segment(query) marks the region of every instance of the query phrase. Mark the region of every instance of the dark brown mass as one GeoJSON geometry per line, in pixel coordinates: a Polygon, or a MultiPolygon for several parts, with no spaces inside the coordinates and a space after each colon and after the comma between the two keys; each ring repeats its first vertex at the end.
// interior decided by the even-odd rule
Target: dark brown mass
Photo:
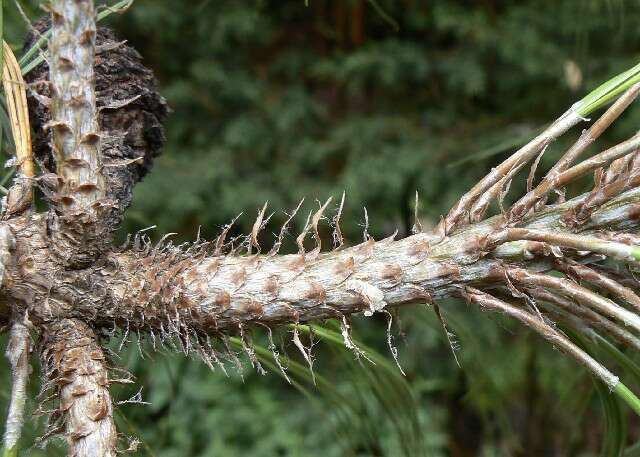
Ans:
{"type": "MultiPolygon", "coordinates": [[[[131,191],[135,182],[139,181],[152,167],[153,159],[158,156],[165,141],[163,122],[169,111],[165,100],[158,92],[153,72],[144,66],[140,54],[133,48],[118,40],[113,31],[106,27],[98,27],[96,41],[95,73],[96,101],[99,112],[98,120],[100,129],[104,172],[108,181],[110,196],[124,208],[131,202],[131,191]],[[127,162],[138,158],[143,158],[133,163],[127,162]]],[[[50,87],[48,83],[48,65],[44,62],[24,77],[30,88],[28,99],[31,125],[34,131],[34,153],[43,169],[55,172],[55,161],[49,144],[51,135],[43,128],[50,119],[47,101],[50,95],[50,87]]],[[[33,25],[40,34],[50,27],[50,17],[44,17],[33,25]]],[[[37,40],[37,35],[32,30],[26,38],[25,48],[29,49],[37,40]]]]}

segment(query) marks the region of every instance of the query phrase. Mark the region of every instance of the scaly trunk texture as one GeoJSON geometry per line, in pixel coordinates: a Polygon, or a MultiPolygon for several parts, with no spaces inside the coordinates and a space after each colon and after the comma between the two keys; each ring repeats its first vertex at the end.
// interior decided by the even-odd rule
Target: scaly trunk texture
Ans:
{"type": "Polygon", "coordinates": [[[101,222],[102,215],[112,204],[105,198],[106,190],[102,169],[94,81],[94,59],[96,30],[94,5],[92,0],[53,0],[50,5],[52,21],[49,49],[49,78],[52,92],[51,105],[51,120],[47,126],[52,132],[58,186],[50,221],[53,245],[58,248],[61,262],[73,266],[83,266],[95,259],[108,243],[109,233],[101,222]]]}
{"type": "Polygon", "coordinates": [[[69,455],[76,457],[91,457],[96,456],[115,457],[116,451],[117,434],[113,420],[113,408],[108,388],[109,384],[105,355],[97,340],[93,329],[84,322],[73,319],[62,319],[47,325],[44,330],[43,339],[42,363],[44,376],[53,384],[59,405],[49,426],[63,428],[69,447],[69,455]]]}
{"type": "MultiPolygon", "coordinates": [[[[51,120],[47,127],[52,130],[52,149],[55,155],[57,184],[47,222],[47,227],[53,260],[71,269],[87,266],[105,251],[109,244],[111,229],[104,221],[106,215],[115,206],[106,196],[106,184],[102,171],[95,90],[94,67],[96,28],[93,0],[52,0],[49,6],[51,13],[51,38],[49,42],[49,76],[51,91],[51,120]]],[[[71,319],[54,319],[43,324],[43,373],[58,389],[59,406],[57,412],[60,416],[69,447],[69,455],[74,457],[115,456],[117,437],[113,417],[104,355],[92,328],[82,321],[71,319]]]]}

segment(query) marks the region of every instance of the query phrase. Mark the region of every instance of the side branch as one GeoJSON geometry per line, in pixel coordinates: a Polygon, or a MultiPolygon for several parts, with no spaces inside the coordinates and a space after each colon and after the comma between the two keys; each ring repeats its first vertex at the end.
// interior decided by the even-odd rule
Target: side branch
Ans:
{"type": "Polygon", "coordinates": [[[91,205],[101,198],[104,191],[101,181],[97,115],[94,85],[95,12],[92,1],[86,0],[71,1],[63,0],[55,0],[51,2],[52,32],[50,43],[50,78],[53,94],[51,109],[52,119],[49,126],[53,131],[53,142],[58,177],[61,181],[60,198],[61,212],[91,211],[91,205]]]}
{"type": "MultiPolygon", "coordinates": [[[[290,255],[210,256],[204,248],[183,250],[160,245],[111,254],[108,265],[83,281],[95,285],[90,294],[74,298],[79,304],[74,311],[85,313],[100,324],[171,336],[237,331],[244,325],[262,324],[271,326],[334,317],[361,312],[371,313],[404,303],[426,302],[458,294],[463,286],[488,287],[505,281],[508,263],[512,262],[535,273],[555,269],[555,261],[541,250],[532,257],[521,241],[504,243],[492,250],[490,243],[493,234],[499,229],[500,216],[469,227],[443,239],[436,235],[422,233],[397,241],[390,238],[379,241],[370,240],[357,246],[327,253],[310,252],[290,255]]],[[[638,222],[628,216],[640,202],[640,189],[620,196],[595,213],[585,234],[593,234],[604,227],[611,229],[618,227],[635,228],[638,222]]],[[[524,223],[526,228],[544,229],[571,236],[562,225],[562,214],[584,196],[549,208],[524,223]]],[[[584,257],[577,251],[567,251],[566,256],[584,257]]]]}

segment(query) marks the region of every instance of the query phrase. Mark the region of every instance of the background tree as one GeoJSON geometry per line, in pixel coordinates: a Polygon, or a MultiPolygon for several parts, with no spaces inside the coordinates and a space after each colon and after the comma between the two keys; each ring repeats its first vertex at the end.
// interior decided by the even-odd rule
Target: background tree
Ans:
{"type": "MultiPolygon", "coordinates": [[[[141,31],[152,24],[162,32],[137,44],[169,89],[165,91],[176,113],[169,124],[169,154],[139,190],[139,206],[132,208],[129,231],[160,222],[166,230],[171,223],[188,239],[202,221],[209,238],[240,209],[261,207],[267,196],[274,208],[294,208],[300,195],[319,196],[349,192],[343,220],[362,221],[361,203],[368,207],[373,237],[388,235],[398,226],[411,229],[415,187],[430,206],[421,208],[423,226],[431,226],[463,190],[498,160],[493,156],[472,158],[483,166],[446,168],[453,150],[468,160],[468,149],[504,141],[505,132],[520,134],[523,125],[512,127],[520,119],[539,119],[524,137],[578,99],[559,83],[564,75],[583,74],[595,82],[626,67],[630,59],[616,65],[610,56],[625,56],[624,43],[632,47],[634,30],[622,30],[617,19],[620,3],[586,3],[539,6],[496,4],[469,9],[445,1],[425,11],[411,4],[406,14],[383,6],[400,25],[400,33],[361,3],[328,5],[317,1],[307,9],[303,5],[219,8],[204,1],[198,11],[191,5],[138,4],[122,21],[141,31]],[[579,50],[585,36],[590,38],[589,59],[579,50]],[[558,25],[578,22],[583,29],[575,32],[558,25]],[[201,29],[187,31],[196,15],[201,29]],[[204,211],[210,198],[216,211],[204,211]],[[153,50],[172,49],[170,60],[162,52],[153,50]],[[215,130],[217,142],[209,135],[212,123],[215,130]],[[170,179],[161,175],[163,169],[172,172],[170,179]],[[181,206],[180,218],[170,210],[181,206]],[[213,161],[216,168],[199,165],[213,161]],[[496,79],[507,72],[509,79],[496,79]],[[278,155],[288,160],[272,161],[278,155]]],[[[463,384],[432,384],[419,388],[421,422],[429,424],[428,446],[437,452],[443,446],[439,433],[448,429],[441,415],[446,410],[467,410],[461,430],[480,420],[472,417],[484,412],[486,428],[477,427],[472,441],[456,434],[456,421],[449,421],[453,447],[481,439],[487,452],[496,445],[514,448],[513,436],[498,425],[513,417],[526,419],[511,421],[523,436],[541,434],[537,439],[527,439],[527,451],[535,454],[533,445],[569,451],[573,437],[545,418],[556,402],[540,405],[521,400],[540,390],[573,392],[573,388],[552,383],[562,365],[552,351],[525,336],[501,336],[522,344],[512,344],[491,364],[492,353],[477,354],[482,347],[496,348],[494,328],[464,308],[446,321],[462,336],[464,365],[474,376],[457,375],[463,384]],[[469,337],[495,343],[466,344],[455,318],[473,321],[469,337]],[[469,402],[459,404],[464,382],[476,383],[469,402]],[[481,371],[469,367],[469,362],[492,368],[481,371]],[[511,384],[497,389],[486,389],[495,382],[511,384]]],[[[166,415],[168,399],[153,399],[152,413],[167,420],[167,449],[175,448],[178,455],[208,455],[215,448],[253,445],[269,456],[282,446],[292,452],[297,448],[288,430],[301,417],[309,417],[304,435],[319,442],[332,433],[331,421],[321,428],[300,401],[300,415],[292,414],[274,424],[248,419],[240,430],[209,406],[216,397],[215,376],[180,375],[181,382],[201,383],[208,388],[176,388],[185,397],[200,389],[204,397],[186,401],[196,418],[209,417],[217,430],[228,425],[232,435],[247,434],[249,439],[226,444],[222,438],[209,442],[209,427],[203,422],[202,437],[181,445],[181,434],[197,438],[199,434],[173,426],[176,419],[194,425],[182,407],[179,415],[166,415]]],[[[454,370],[454,362],[435,329],[428,338],[419,330],[406,333],[411,340],[406,350],[432,357],[407,356],[402,365],[412,379],[454,370]],[[426,362],[430,371],[419,369],[426,362]]],[[[382,425],[368,423],[348,446],[355,452],[382,453],[394,448],[394,433],[365,429],[374,426],[388,428],[385,418],[382,425]]],[[[292,395],[287,385],[249,378],[245,387],[263,398],[292,395]]],[[[387,321],[383,317],[358,324],[369,342],[378,342],[387,321]]],[[[632,109],[607,141],[630,137],[635,115],[632,109]]],[[[583,393],[568,398],[556,417],[572,417],[575,406],[590,395],[587,387],[583,393]]],[[[420,328],[431,315],[418,310],[403,314],[405,323],[420,328]]],[[[560,141],[547,151],[541,166],[547,168],[563,152],[560,141]]],[[[255,219],[248,217],[231,235],[250,232],[255,219]]],[[[353,223],[344,223],[350,239],[357,239],[362,228],[353,223]]],[[[165,369],[146,364],[154,379],[166,379],[165,369]]],[[[247,409],[258,409],[256,416],[267,414],[259,409],[274,403],[257,401],[247,409]]],[[[577,436],[577,448],[599,447],[600,438],[587,445],[577,436]]],[[[318,364],[341,360],[321,353],[318,364]]],[[[246,396],[225,396],[230,401],[248,402],[246,396]]],[[[294,225],[293,234],[302,231],[303,216],[294,225]]],[[[271,219],[280,225],[287,217],[278,215],[271,219]]],[[[633,6],[626,5],[627,18],[633,18],[633,6]]],[[[373,409],[381,407],[368,400],[362,404],[373,409]]],[[[134,31],[122,35],[136,42],[134,31]]],[[[341,389],[350,389],[350,383],[342,381],[341,389]]],[[[151,394],[163,395],[161,386],[151,394]]],[[[337,408],[322,413],[333,416],[337,408]]],[[[315,373],[328,374],[318,366],[315,373]]]]}

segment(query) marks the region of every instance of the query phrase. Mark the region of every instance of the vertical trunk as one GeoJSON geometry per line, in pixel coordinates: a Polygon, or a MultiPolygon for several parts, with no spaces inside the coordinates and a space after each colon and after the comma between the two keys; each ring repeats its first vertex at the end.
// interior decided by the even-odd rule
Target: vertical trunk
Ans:
{"type": "Polygon", "coordinates": [[[93,0],[52,0],[50,5],[52,20],[52,34],[49,46],[50,53],[51,119],[49,126],[53,132],[53,147],[58,178],[57,194],[53,197],[55,209],[51,222],[55,246],[59,246],[61,257],[67,264],[81,266],[90,262],[102,250],[108,240],[100,216],[103,209],[110,206],[105,197],[105,186],[101,168],[100,151],[94,81],[94,62],[96,27],[93,0]]]}
{"type": "Polygon", "coordinates": [[[113,417],[113,409],[108,388],[109,384],[105,357],[94,332],[86,323],[73,319],[65,319],[48,325],[44,333],[44,348],[42,358],[44,374],[57,391],[59,406],[54,418],[61,421],[60,425],[66,436],[69,448],[68,455],[74,457],[95,457],[100,456],[115,457],[117,435],[113,417]]]}

